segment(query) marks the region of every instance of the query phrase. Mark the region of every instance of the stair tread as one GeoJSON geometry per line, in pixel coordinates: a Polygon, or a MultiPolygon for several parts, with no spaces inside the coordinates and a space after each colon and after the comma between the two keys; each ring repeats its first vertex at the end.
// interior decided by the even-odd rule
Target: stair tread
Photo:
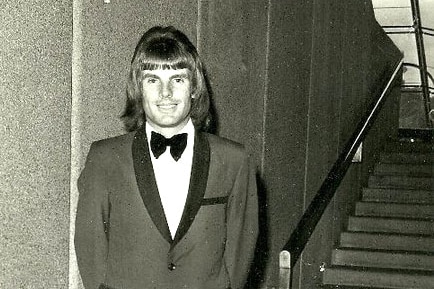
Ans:
{"type": "Polygon", "coordinates": [[[424,190],[401,189],[383,188],[367,188],[363,188],[363,200],[366,201],[388,202],[399,203],[423,203],[434,204],[434,191],[424,190]]]}
{"type": "Polygon", "coordinates": [[[414,207],[415,208],[434,208],[434,204],[414,204],[398,203],[378,202],[361,201],[356,204],[374,206],[387,206],[400,208],[401,207],[410,208],[414,207]]]}
{"type": "Polygon", "coordinates": [[[373,188],[391,188],[414,189],[418,189],[423,190],[434,191],[434,178],[432,177],[401,176],[393,175],[370,175],[368,181],[368,187],[373,188]]]}
{"type": "Polygon", "coordinates": [[[385,145],[384,150],[388,152],[407,152],[418,153],[422,153],[427,152],[425,153],[433,152],[434,150],[434,146],[433,142],[409,142],[397,141],[393,141],[391,142],[387,142],[385,145]]]}
{"type": "Polygon", "coordinates": [[[377,202],[370,202],[362,201],[356,203],[356,216],[375,216],[394,217],[417,218],[421,219],[426,218],[434,218],[434,204],[405,204],[399,203],[377,202]]]}
{"type": "Polygon", "coordinates": [[[389,167],[393,166],[409,168],[432,168],[432,164],[426,163],[419,163],[421,164],[413,163],[407,163],[409,164],[403,163],[382,163],[380,162],[376,165],[379,166],[389,167]]]}
{"type": "Polygon", "coordinates": [[[383,249],[396,250],[406,250],[410,252],[434,252],[434,236],[418,235],[412,235],[384,233],[355,232],[342,232],[340,238],[340,247],[345,248],[383,249]]]}
{"type": "Polygon", "coordinates": [[[400,163],[396,164],[392,163],[378,163],[374,169],[374,175],[390,175],[409,176],[413,176],[434,177],[434,166],[431,164],[406,164],[400,163]]]}
{"type": "Polygon", "coordinates": [[[434,276],[431,271],[415,270],[405,270],[381,268],[369,268],[353,266],[331,266],[325,268],[323,274],[323,284],[332,285],[347,286],[352,286],[360,288],[384,288],[407,289],[411,288],[428,289],[434,288],[434,276]]]}
{"type": "Polygon", "coordinates": [[[410,152],[384,152],[380,154],[380,162],[383,163],[421,163],[432,164],[434,161],[434,157],[432,153],[431,152],[423,153],[419,153],[415,154],[410,152]]]}
{"type": "Polygon", "coordinates": [[[428,220],[424,218],[418,218],[420,219],[414,218],[395,217],[375,216],[357,216],[353,215],[355,216],[350,216],[350,219],[372,220],[376,222],[378,221],[393,222],[400,222],[416,224],[420,223],[421,224],[434,224],[434,220],[428,220]]]}
{"type": "MultiPolygon", "coordinates": [[[[415,256],[416,257],[421,256],[426,257],[430,259],[434,259],[434,252],[418,252],[412,251],[410,252],[406,250],[402,250],[380,249],[374,249],[354,248],[339,247],[334,249],[333,248],[333,252],[347,252],[359,254],[372,255],[395,255],[400,256],[411,257],[415,256]]],[[[434,271],[434,261],[432,264],[433,266],[431,270],[431,268],[426,270],[434,271]]]]}
{"type": "Polygon", "coordinates": [[[411,234],[430,235],[434,235],[434,223],[432,220],[420,219],[396,218],[373,217],[359,216],[350,216],[348,222],[348,231],[365,232],[393,232],[411,234]]]}
{"type": "Polygon", "coordinates": [[[434,177],[418,176],[408,176],[390,175],[384,175],[380,174],[378,175],[374,174],[369,177],[377,178],[388,179],[397,179],[420,180],[434,180],[434,177]]]}
{"type": "Polygon", "coordinates": [[[434,254],[418,252],[395,251],[387,250],[374,250],[354,248],[336,248],[332,254],[332,265],[338,265],[359,266],[379,268],[395,268],[432,271],[433,276],[434,274],[434,254]]]}

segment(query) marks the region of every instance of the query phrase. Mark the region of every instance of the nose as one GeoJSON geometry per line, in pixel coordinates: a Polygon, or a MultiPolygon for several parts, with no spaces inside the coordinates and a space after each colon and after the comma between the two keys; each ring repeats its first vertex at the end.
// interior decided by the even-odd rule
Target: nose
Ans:
{"type": "Polygon", "coordinates": [[[170,86],[170,83],[165,82],[163,83],[162,84],[160,90],[160,94],[162,98],[170,98],[172,95],[172,90],[170,86]]]}

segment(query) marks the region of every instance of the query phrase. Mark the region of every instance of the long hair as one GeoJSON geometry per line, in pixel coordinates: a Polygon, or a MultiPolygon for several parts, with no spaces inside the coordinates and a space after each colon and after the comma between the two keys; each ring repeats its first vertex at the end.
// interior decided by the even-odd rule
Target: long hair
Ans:
{"type": "Polygon", "coordinates": [[[126,103],[124,111],[121,117],[128,131],[134,131],[141,127],[145,121],[145,114],[142,101],[142,70],[168,69],[189,69],[192,73],[192,93],[194,96],[191,107],[190,116],[196,128],[207,131],[211,126],[210,99],[205,70],[195,47],[190,41],[185,34],[171,26],[165,27],[155,26],[144,33],[137,45],[132,59],[130,69],[126,90],[126,103]]]}

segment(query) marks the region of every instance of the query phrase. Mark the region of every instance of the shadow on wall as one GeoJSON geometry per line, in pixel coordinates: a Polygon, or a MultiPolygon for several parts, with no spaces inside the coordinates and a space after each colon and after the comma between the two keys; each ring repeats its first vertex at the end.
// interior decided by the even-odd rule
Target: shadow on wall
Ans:
{"type": "Polygon", "coordinates": [[[269,254],[268,233],[269,221],[267,217],[267,197],[266,190],[264,182],[258,172],[256,177],[257,179],[258,192],[259,220],[259,234],[256,246],[255,254],[254,258],[248,279],[246,283],[245,289],[255,289],[260,288],[260,286],[265,280],[265,272],[266,266],[269,260],[269,254]]]}

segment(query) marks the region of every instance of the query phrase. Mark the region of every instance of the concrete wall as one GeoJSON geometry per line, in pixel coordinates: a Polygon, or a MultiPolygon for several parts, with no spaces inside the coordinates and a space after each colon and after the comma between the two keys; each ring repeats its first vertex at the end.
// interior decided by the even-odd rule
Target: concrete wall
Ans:
{"type": "Polygon", "coordinates": [[[0,189],[0,288],[67,288],[68,276],[69,188],[70,168],[71,53],[72,29],[72,2],[65,0],[54,1],[42,0],[40,1],[3,1],[0,5],[0,52],[0,189]]]}

